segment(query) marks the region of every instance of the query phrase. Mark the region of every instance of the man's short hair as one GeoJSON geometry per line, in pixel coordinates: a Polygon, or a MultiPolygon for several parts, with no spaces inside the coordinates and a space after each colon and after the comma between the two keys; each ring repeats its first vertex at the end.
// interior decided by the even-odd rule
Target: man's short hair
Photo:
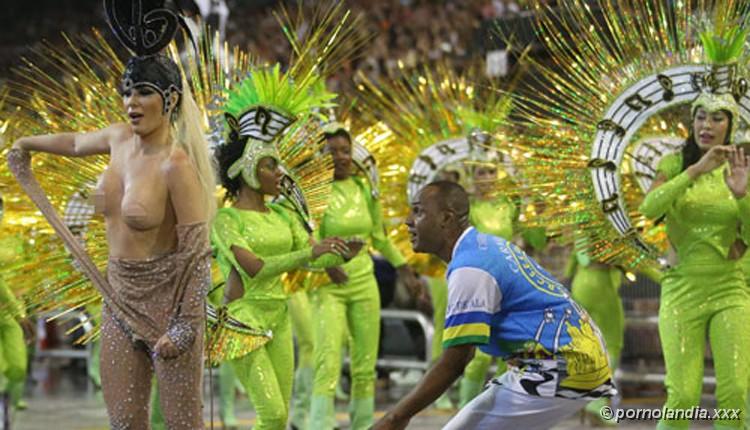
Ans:
{"type": "Polygon", "coordinates": [[[432,188],[436,190],[435,196],[441,210],[449,210],[455,213],[459,218],[468,217],[470,207],[468,194],[462,186],[454,182],[445,180],[440,180],[429,183],[425,186],[422,191],[428,188],[432,188]]]}

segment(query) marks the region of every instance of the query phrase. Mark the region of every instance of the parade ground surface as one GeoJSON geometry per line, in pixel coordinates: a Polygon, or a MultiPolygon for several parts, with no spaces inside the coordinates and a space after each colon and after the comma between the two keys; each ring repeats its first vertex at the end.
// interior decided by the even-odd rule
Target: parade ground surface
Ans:
{"type": "MultiPolygon", "coordinates": [[[[14,414],[12,430],[103,430],[108,429],[106,412],[100,394],[94,391],[81,372],[71,372],[70,370],[36,369],[34,378],[37,382],[27,388],[28,409],[14,414]]],[[[419,375],[407,375],[401,378],[395,373],[396,383],[392,383],[390,388],[379,390],[377,398],[377,408],[376,417],[380,416],[413,386],[419,375]]],[[[408,428],[417,430],[440,429],[455,412],[428,409],[414,419],[408,428]]],[[[240,394],[236,401],[236,413],[242,430],[250,429],[254,422],[254,413],[246,397],[240,394]]],[[[623,409],[647,408],[652,409],[660,408],[663,403],[663,397],[624,398],[618,406],[623,409]]],[[[553,428],[557,430],[593,427],[588,422],[582,423],[580,414],[576,414],[553,428]]],[[[624,420],[618,426],[630,429],[655,429],[656,421],[646,421],[624,420]]],[[[348,417],[346,413],[346,402],[337,402],[337,417],[341,430],[348,429],[348,417]]],[[[214,428],[218,430],[222,428],[218,416],[218,401],[214,401],[214,428]]],[[[690,428],[711,428],[710,421],[695,422],[690,428]]],[[[702,407],[713,408],[712,396],[706,394],[702,407]]],[[[206,420],[206,428],[210,428],[210,411],[207,401],[205,414],[206,420]]],[[[210,398],[206,392],[206,401],[210,398]]]]}

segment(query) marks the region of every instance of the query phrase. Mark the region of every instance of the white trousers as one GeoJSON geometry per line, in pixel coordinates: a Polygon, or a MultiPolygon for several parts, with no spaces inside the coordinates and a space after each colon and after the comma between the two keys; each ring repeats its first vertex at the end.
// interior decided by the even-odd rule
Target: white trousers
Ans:
{"type": "Polygon", "coordinates": [[[486,389],[463,408],[446,425],[442,430],[500,430],[504,429],[519,430],[545,430],[550,428],[566,418],[574,414],[586,405],[590,400],[576,400],[557,397],[541,397],[515,392],[497,383],[490,383],[486,389]]]}

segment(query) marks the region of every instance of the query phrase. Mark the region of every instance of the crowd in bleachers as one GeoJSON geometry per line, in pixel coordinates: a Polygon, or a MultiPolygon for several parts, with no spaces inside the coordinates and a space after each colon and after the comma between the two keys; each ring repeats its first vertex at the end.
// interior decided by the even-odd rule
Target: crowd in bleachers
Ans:
{"type": "MultiPolygon", "coordinates": [[[[331,80],[332,89],[346,91],[351,86],[352,78],[357,70],[361,70],[372,78],[391,75],[401,62],[407,69],[422,63],[449,59],[459,65],[482,54],[482,22],[516,14],[533,2],[518,0],[346,0],[354,14],[362,14],[363,20],[357,31],[370,38],[361,58],[344,65],[331,80]]],[[[103,27],[105,21],[98,0],[41,0],[37,2],[10,2],[0,22],[4,29],[0,44],[0,80],[9,78],[11,68],[19,64],[19,58],[28,53],[29,47],[47,39],[54,44],[62,44],[61,31],[71,35],[87,33],[92,26],[103,27]]],[[[283,2],[293,11],[296,3],[288,1],[251,0],[180,0],[175,2],[182,10],[198,13],[220,2],[229,13],[226,23],[226,37],[229,42],[244,48],[263,61],[286,61],[290,49],[272,12],[283,2]]],[[[308,1],[303,3],[305,8],[312,8],[317,2],[308,1]]]]}

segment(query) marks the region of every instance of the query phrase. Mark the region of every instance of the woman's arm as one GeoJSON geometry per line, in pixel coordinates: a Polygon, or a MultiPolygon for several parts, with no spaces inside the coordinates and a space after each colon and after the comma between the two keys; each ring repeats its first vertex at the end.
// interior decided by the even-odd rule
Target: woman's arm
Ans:
{"type": "Polygon", "coordinates": [[[12,147],[28,151],[43,152],[64,156],[81,157],[99,154],[108,154],[110,151],[110,142],[116,137],[121,135],[127,125],[123,124],[116,124],[107,128],[87,133],[64,133],[25,137],[18,139],[12,147]]]}
{"type": "Polygon", "coordinates": [[[186,153],[180,148],[172,153],[165,166],[167,185],[171,203],[177,218],[178,252],[182,257],[184,266],[178,269],[185,274],[177,277],[181,284],[174,287],[183,288],[177,311],[171,319],[166,333],[159,339],[154,347],[154,351],[163,358],[174,358],[191,347],[205,320],[205,301],[210,283],[210,250],[207,221],[207,199],[213,196],[206,196],[201,200],[202,190],[195,169],[186,153]]]}
{"type": "Polygon", "coordinates": [[[206,196],[203,198],[196,198],[196,196],[201,196],[203,192],[196,170],[185,151],[181,149],[175,149],[171,155],[166,165],[167,184],[171,202],[174,209],[178,225],[191,224],[199,222],[207,222],[207,214],[208,202],[205,200],[214,196],[206,196]]]}
{"type": "Polygon", "coordinates": [[[261,278],[277,276],[289,271],[300,268],[324,252],[334,252],[336,248],[327,241],[325,246],[320,244],[313,246],[303,246],[290,252],[274,256],[261,257],[255,254],[245,238],[240,223],[230,210],[222,210],[217,215],[213,223],[212,241],[218,251],[219,257],[225,261],[238,272],[243,272],[251,278],[261,277],[261,278]]]}
{"type": "Polygon", "coordinates": [[[652,185],[644,200],[639,207],[640,212],[649,219],[656,219],[666,214],[676,199],[682,195],[692,182],[692,178],[686,170],[668,181],[666,177],[662,172],[657,176],[652,185]]]}

